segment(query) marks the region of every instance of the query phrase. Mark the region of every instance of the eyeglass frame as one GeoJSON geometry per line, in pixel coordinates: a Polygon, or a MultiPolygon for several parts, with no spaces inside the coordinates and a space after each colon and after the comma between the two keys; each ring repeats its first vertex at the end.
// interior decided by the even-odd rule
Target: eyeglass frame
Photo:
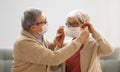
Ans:
{"type": "Polygon", "coordinates": [[[68,27],[78,27],[78,25],[84,24],[81,22],[82,23],[75,22],[71,23],[67,22],[64,24],[68,27]]]}
{"type": "Polygon", "coordinates": [[[46,23],[48,22],[46,18],[45,20],[41,22],[37,22],[34,24],[32,25],[39,25],[48,24],[46,23]]]}

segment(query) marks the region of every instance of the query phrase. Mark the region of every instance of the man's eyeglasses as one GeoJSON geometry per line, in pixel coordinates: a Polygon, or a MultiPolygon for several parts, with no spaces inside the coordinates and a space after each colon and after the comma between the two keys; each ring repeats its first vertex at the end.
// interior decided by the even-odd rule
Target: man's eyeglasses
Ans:
{"type": "Polygon", "coordinates": [[[46,20],[42,22],[36,22],[35,25],[40,25],[47,24],[47,20],[46,20]]]}
{"type": "Polygon", "coordinates": [[[64,24],[68,27],[76,27],[80,25],[78,22],[74,22],[72,23],[67,22],[64,24]]]}

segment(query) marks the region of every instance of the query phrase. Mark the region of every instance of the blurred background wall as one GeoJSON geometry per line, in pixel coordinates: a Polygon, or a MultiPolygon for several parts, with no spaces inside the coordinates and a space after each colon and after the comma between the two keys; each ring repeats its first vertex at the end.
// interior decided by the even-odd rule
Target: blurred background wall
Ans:
{"type": "Polygon", "coordinates": [[[33,8],[38,8],[42,10],[45,14],[47,16],[49,27],[49,31],[44,35],[50,40],[52,40],[54,37],[57,29],[59,25],[64,25],[65,21],[66,14],[70,11],[74,9],[82,8],[83,9],[87,12],[91,19],[91,22],[97,31],[101,33],[113,46],[114,47],[120,47],[120,11],[120,0],[0,0],[0,48],[13,48],[13,45],[15,40],[19,34],[21,29],[21,17],[23,13],[26,9],[33,8]]]}

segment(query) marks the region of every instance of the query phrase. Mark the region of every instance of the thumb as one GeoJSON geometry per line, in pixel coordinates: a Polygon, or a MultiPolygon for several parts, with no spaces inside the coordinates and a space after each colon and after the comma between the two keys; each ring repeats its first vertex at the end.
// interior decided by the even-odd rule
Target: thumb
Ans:
{"type": "Polygon", "coordinates": [[[88,30],[88,26],[87,27],[86,25],[85,30],[88,30]]]}

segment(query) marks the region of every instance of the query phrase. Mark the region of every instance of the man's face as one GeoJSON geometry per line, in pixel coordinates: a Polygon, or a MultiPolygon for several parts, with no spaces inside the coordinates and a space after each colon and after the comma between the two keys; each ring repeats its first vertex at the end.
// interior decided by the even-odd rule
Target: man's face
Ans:
{"type": "Polygon", "coordinates": [[[37,20],[36,24],[35,24],[31,26],[31,30],[37,34],[40,34],[38,33],[42,31],[42,26],[46,24],[47,24],[47,22],[46,17],[42,14],[43,15],[39,15],[37,18],[37,20]]]}
{"type": "Polygon", "coordinates": [[[78,27],[82,24],[79,24],[75,17],[68,17],[65,24],[66,24],[67,27],[78,27]]]}

